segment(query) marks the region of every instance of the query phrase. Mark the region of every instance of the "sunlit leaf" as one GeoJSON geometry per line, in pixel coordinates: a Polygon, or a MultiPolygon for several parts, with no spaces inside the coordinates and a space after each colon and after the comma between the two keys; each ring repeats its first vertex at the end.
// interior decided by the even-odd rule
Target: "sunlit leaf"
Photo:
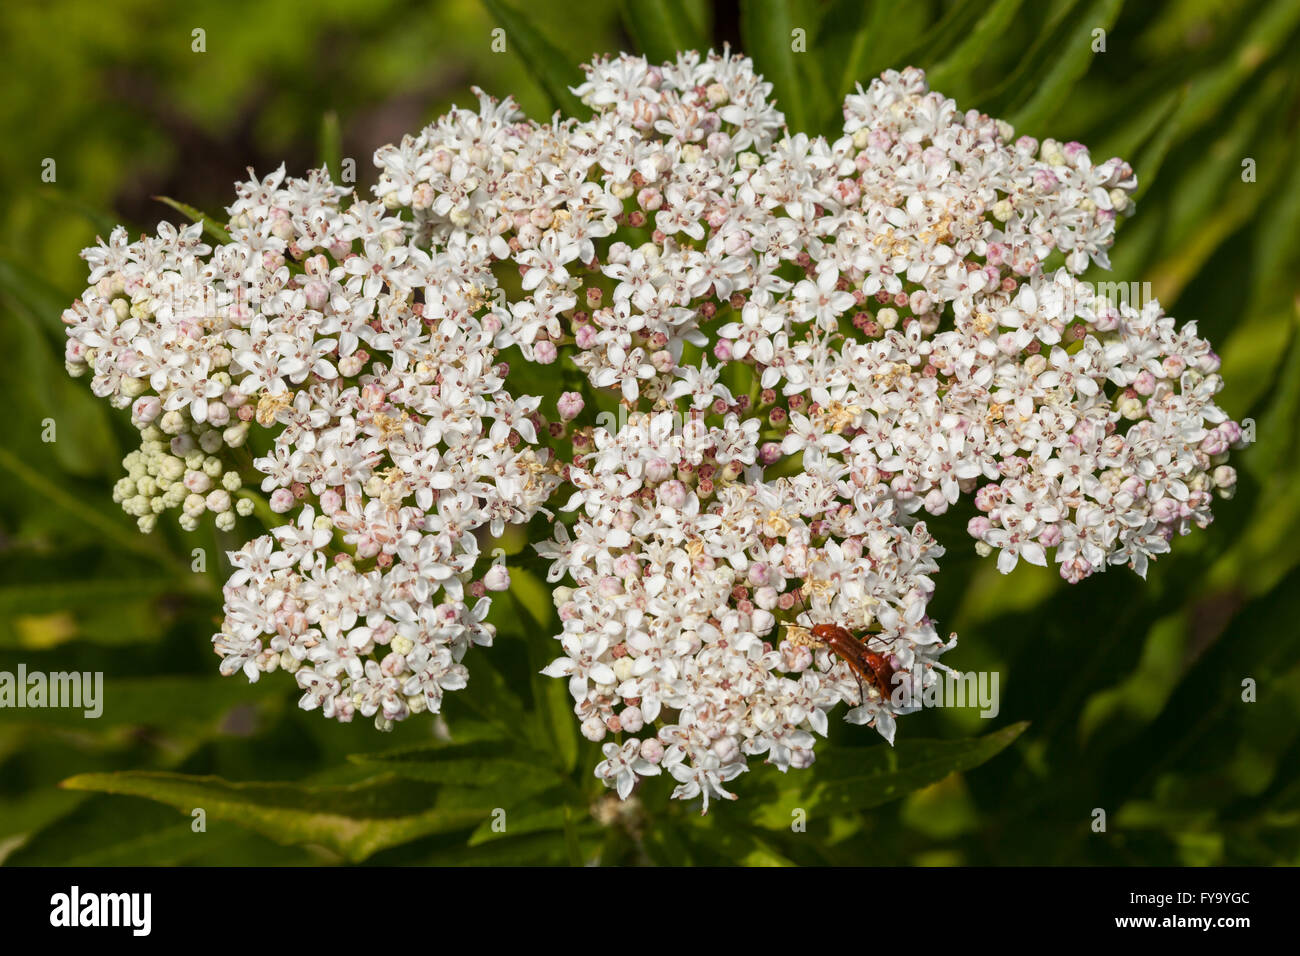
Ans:
{"type": "Polygon", "coordinates": [[[285,783],[234,783],[216,777],[157,772],[125,771],[116,773],[83,774],[63,781],[64,788],[148,798],[171,806],[188,816],[198,807],[206,812],[209,831],[216,821],[250,828],[282,844],[319,844],[352,861],[360,861],[382,849],[433,834],[475,826],[483,817],[482,811],[462,809],[448,812],[432,805],[430,788],[389,775],[351,786],[309,787],[285,783]]]}

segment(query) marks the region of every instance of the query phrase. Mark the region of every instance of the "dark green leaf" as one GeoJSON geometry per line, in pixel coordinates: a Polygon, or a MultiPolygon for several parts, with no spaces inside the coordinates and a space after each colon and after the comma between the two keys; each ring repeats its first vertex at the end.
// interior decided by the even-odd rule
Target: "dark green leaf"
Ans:
{"type": "Polygon", "coordinates": [[[640,50],[652,62],[675,62],[678,53],[689,50],[704,51],[708,44],[707,39],[688,14],[686,0],[623,0],[620,6],[623,21],[640,50]]]}
{"type": "Polygon", "coordinates": [[[1022,722],[982,737],[963,740],[901,740],[895,748],[883,745],[864,749],[820,748],[814,772],[801,780],[801,772],[791,771],[776,782],[778,793],[754,813],[754,823],[765,828],[788,830],[798,808],[812,817],[869,809],[902,797],[952,774],[972,770],[995,756],[1017,739],[1029,724],[1022,722]]]}
{"type": "Polygon", "coordinates": [[[550,98],[552,105],[568,116],[581,116],[586,112],[578,99],[569,89],[580,81],[581,75],[576,65],[547,39],[525,14],[515,9],[503,0],[481,0],[493,19],[505,30],[508,48],[520,56],[529,70],[550,98]]]}

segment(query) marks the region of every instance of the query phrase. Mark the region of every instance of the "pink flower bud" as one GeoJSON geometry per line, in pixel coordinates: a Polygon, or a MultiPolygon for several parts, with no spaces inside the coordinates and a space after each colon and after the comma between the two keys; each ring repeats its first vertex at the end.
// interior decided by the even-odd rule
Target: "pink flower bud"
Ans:
{"type": "Polygon", "coordinates": [[[623,730],[630,733],[638,733],[644,726],[644,715],[639,706],[627,706],[622,710],[618,716],[623,730]]]}
{"type": "Polygon", "coordinates": [[[1177,500],[1170,497],[1164,497],[1154,503],[1152,507],[1152,516],[1159,522],[1163,524],[1176,519],[1178,515],[1178,504],[1177,500]]]}
{"type": "Polygon", "coordinates": [[[135,418],[139,421],[146,424],[153,422],[161,412],[162,404],[158,396],[143,396],[134,403],[132,411],[135,418]]]}
{"type": "Polygon", "coordinates": [[[562,393],[557,402],[557,407],[560,417],[564,421],[571,421],[581,414],[585,406],[585,401],[580,393],[571,391],[562,393]]]}
{"type": "Polygon", "coordinates": [[[303,291],[308,307],[314,310],[319,310],[328,302],[329,288],[324,282],[317,280],[311,280],[304,286],[303,291]]]}
{"type": "Polygon", "coordinates": [[[546,365],[554,363],[558,357],[558,352],[555,345],[550,340],[544,340],[537,343],[533,348],[534,358],[539,364],[546,365]]]}
{"type": "Polygon", "coordinates": [[[660,503],[669,508],[678,509],[684,507],[689,498],[689,489],[682,481],[674,479],[658,485],[658,496],[660,503]]]}

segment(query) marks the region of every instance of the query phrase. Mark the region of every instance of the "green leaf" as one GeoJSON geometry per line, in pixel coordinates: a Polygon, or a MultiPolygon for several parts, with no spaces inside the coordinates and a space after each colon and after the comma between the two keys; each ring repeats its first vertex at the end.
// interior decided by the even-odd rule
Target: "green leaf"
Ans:
{"type": "Polygon", "coordinates": [[[828,100],[824,129],[833,134],[842,127],[842,100],[860,84],[864,87],[896,60],[897,51],[908,47],[923,30],[928,18],[928,12],[924,5],[916,3],[900,4],[886,0],[835,0],[821,18],[813,62],[822,72],[828,100]]]}
{"type": "Polygon", "coordinates": [[[390,775],[347,786],[303,786],[287,783],[235,783],[216,777],[162,772],[124,771],[115,773],[92,773],[73,776],[60,785],[67,789],[143,797],[172,806],[188,816],[197,808],[205,810],[209,831],[215,821],[232,823],[258,832],[281,844],[298,845],[319,844],[353,862],[359,862],[381,850],[427,836],[464,829],[480,823],[485,813],[480,809],[443,810],[432,804],[433,790],[390,775]]]}
{"type": "Polygon", "coordinates": [[[793,132],[808,132],[807,91],[796,64],[796,57],[816,55],[807,53],[796,54],[792,48],[792,32],[796,25],[792,21],[790,9],[786,0],[741,0],[741,30],[747,53],[754,59],[757,71],[773,84],[777,106],[785,115],[789,129],[793,132]]]}
{"type": "MultiPolygon", "coordinates": [[[[730,825],[719,817],[700,820],[681,828],[681,834],[696,850],[695,856],[702,862],[709,862],[710,855],[719,864],[752,867],[787,867],[795,865],[793,861],[751,830],[730,825]]],[[[786,819],[784,830],[789,830],[790,819],[786,819]]]]}
{"type": "Polygon", "coordinates": [[[200,837],[192,832],[188,823],[179,820],[168,808],[154,804],[131,801],[126,803],[104,796],[65,792],[52,794],[52,803],[65,805],[63,812],[27,833],[22,845],[5,861],[7,865],[27,866],[165,865],[178,863],[198,851],[200,837]]]}
{"type": "Polygon", "coordinates": [[[0,447],[0,468],[8,471],[54,505],[81,519],[88,527],[97,530],[118,546],[126,550],[172,566],[179,572],[194,579],[196,588],[213,589],[206,576],[192,574],[189,569],[161,547],[158,538],[146,536],[127,526],[117,510],[111,516],[89,504],[82,497],[62,488],[47,475],[41,475],[20,460],[6,449],[0,447]]]}
{"type": "Polygon", "coordinates": [[[978,100],[981,108],[997,115],[1003,115],[1009,112],[1014,104],[1028,95],[1027,91],[1032,91],[1041,74],[1056,61],[1061,37],[1071,22],[1071,16],[1080,0],[1063,0],[1054,6],[1047,22],[1040,27],[1035,40],[1028,50],[1019,57],[1020,65],[992,89],[980,93],[978,100]]]}
{"type": "Polygon", "coordinates": [[[944,60],[928,72],[928,80],[932,89],[938,90],[962,103],[972,94],[971,77],[995,43],[1001,40],[1024,0],[995,0],[972,30],[944,60]]]}
{"type": "Polygon", "coordinates": [[[161,202],[186,216],[193,222],[203,221],[204,232],[220,243],[229,243],[231,239],[228,229],[219,222],[216,218],[189,205],[165,196],[155,196],[154,199],[161,202]]]}
{"type": "Polygon", "coordinates": [[[75,382],[64,369],[66,329],[60,317],[71,301],[38,277],[33,270],[9,258],[0,259],[0,296],[18,320],[0,333],[5,371],[21,375],[29,387],[16,399],[27,406],[21,412],[30,424],[26,443],[16,434],[10,444],[15,451],[24,444],[52,455],[62,469],[84,476],[113,474],[122,455],[110,422],[108,406],[93,397],[83,383],[75,382]],[[54,420],[59,441],[37,443],[46,417],[54,420]]]}
{"type": "Polygon", "coordinates": [[[5,711],[1,720],[36,726],[94,731],[123,726],[159,727],[171,732],[199,727],[215,727],[236,708],[255,708],[261,712],[273,712],[284,707],[284,696],[265,693],[265,687],[256,687],[242,678],[171,676],[120,678],[105,676],[102,690],[103,713],[99,718],[88,721],[80,709],[64,708],[14,709],[5,711]]]}
{"type": "MultiPolygon", "coordinates": [[[[957,0],[938,21],[922,36],[910,44],[895,49],[890,64],[898,68],[909,65],[927,67],[937,63],[948,54],[969,31],[980,11],[987,6],[987,0],[957,0]]],[[[896,4],[880,1],[879,6],[890,9],[896,4]]]]}
{"type": "Polygon", "coordinates": [[[619,5],[623,22],[639,48],[652,63],[676,61],[677,53],[688,50],[704,51],[708,44],[707,39],[689,15],[685,0],[625,0],[619,5]]]}
{"type": "Polygon", "coordinates": [[[1025,721],[981,737],[950,741],[913,739],[900,742],[896,747],[880,746],[865,748],[822,748],[811,772],[791,772],[777,781],[777,793],[754,813],[753,822],[768,829],[789,829],[795,809],[803,809],[811,817],[865,810],[893,801],[955,773],[968,771],[988,761],[1010,745],[1029,725],[1025,721]]]}
{"type": "Polygon", "coordinates": [[[891,22],[886,3],[864,3],[860,0],[837,0],[824,17],[818,39],[819,54],[825,52],[826,56],[819,56],[828,74],[828,85],[837,99],[841,99],[851,91],[858,82],[864,85],[889,62],[880,42],[886,26],[891,22]]]}
{"type": "Polygon", "coordinates": [[[582,116],[586,113],[580,101],[569,89],[581,79],[577,66],[545,37],[527,16],[501,0],[482,0],[483,5],[495,21],[505,30],[508,48],[515,50],[551,100],[553,107],[562,111],[567,116],[582,116]]]}
{"type": "Polygon", "coordinates": [[[478,826],[469,839],[469,846],[474,847],[485,843],[500,842],[527,834],[550,831],[564,831],[566,823],[566,801],[571,796],[562,788],[554,788],[527,798],[506,808],[506,816],[498,823],[497,818],[489,818],[478,826]]]}
{"type": "Polygon", "coordinates": [[[516,565],[511,568],[511,596],[536,623],[537,640],[527,641],[535,706],[545,722],[545,737],[557,755],[561,768],[570,773],[577,764],[579,748],[578,727],[566,681],[547,677],[539,672],[557,656],[556,645],[551,638],[558,625],[551,591],[534,573],[516,565]]]}
{"type": "Polygon", "coordinates": [[[505,839],[495,840],[442,850],[423,862],[435,866],[517,866],[529,864],[564,865],[568,862],[568,849],[563,831],[544,831],[523,834],[505,839]]]}
{"type": "Polygon", "coordinates": [[[1186,94],[1184,87],[1170,91],[1165,95],[1149,102],[1146,106],[1137,110],[1126,118],[1121,118],[1118,125],[1106,133],[1105,138],[1098,143],[1094,156],[1117,156],[1132,161],[1139,151],[1169,126],[1186,94]]]}
{"type": "Polygon", "coordinates": [[[531,752],[523,751],[506,741],[479,741],[474,743],[408,747],[375,754],[354,754],[349,758],[352,762],[418,781],[469,787],[497,787],[508,783],[515,792],[523,794],[554,786],[564,780],[553,768],[537,759],[531,752]]]}
{"type": "Polygon", "coordinates": [[[541,705],[544,709],[551,736],[561,767],[567,772],[572,772],[577,765],[579,753],[578,719],[573,710],[573,702],[568,690],[567,681],[538,675],[536,679],[544,683],[540,693],[541,705]]]}
{"type": "Polygon", "coordinates": [[[510,594],[527,613],[539,627],[547,627],[555,617],[555,607],[552,592],[549,587],[541,582],[536,575],[523,567],[513,566],[510,569],[510,594]]]}
{"type": "Polygon", "coordinates": [[[1125,0],[1097,0],[1083,16],[1078,17],[1069,30],[1055,57],[1050,61],[1050,69],[1036,81],[1028,100],[1010,118],[1011,125],[1020,130],[1039,130],[1047,119],[1064,105],[1075,86],[1087,71],[1094,55],[1094,30],[1110,30],[1118,16],[1125,0]]]}
{"type": "Polygon", "coordinates": [[[462,705],[497,728],[506,739],[514,739],[522,736],[540,747],[547,746],[546,732],[526,709],[520,698],[486,654],[479,653],[470,664],[470,677],[467,686],[447,698],[456,707],[462,705]]]}
{"type": "Polygon", "coordinates": [[[64,295],[37,276],[33,270],[21,264],[6,252],[0,254],[0,291],[17,302],[36,320],[52,342],[56,343],[61,357],[66,331],[61,316],[71,303],[64,295]]]}
{"type": "Polygon", "coordinates": [[[161,622],[156,601],[171,589],[167,579],[155,577],[142,579],[108,579],[23,583],[0,587],[0,648],[41,649],[79,638],[110,644],[133,643],[158,638],[161,622]]]}

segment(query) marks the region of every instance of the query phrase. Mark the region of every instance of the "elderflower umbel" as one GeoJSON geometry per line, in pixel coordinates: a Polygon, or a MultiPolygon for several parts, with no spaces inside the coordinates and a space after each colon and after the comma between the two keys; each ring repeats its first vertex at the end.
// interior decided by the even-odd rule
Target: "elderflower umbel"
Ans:
{"type": "Polygon", "coordinates": [[[845,99],[843,133],[832,141],[789,131],[749,59],[726,51],[655,65],[630,55],[596,59],[575,91],[593,115],[538,123],[486,95],[377,153],[375,200],[354,199],[319,170],[300,180],[277,173],[238,186],[227,243],[209,247],[197,225],[129,243],[122,228],[87,253],[91,286],[67,313],[69,371],[92,373],[92,390],[130,412],[142,438],[114,495],[147,532],[168,508],[190,529],[209,511],[229,530],[261,502],[279,524],[233,553],[223,627],[213,640],[225,673],[294,672],[306,707],[346,721],[358,711],[385,727],[465,685],[467,648],[492,642],[486,593],[510,588],[511,570],[483,557],[483,541],[537,518],[563,632],[547,674],[567,681],[584,735],[603,744],[595,774],[624,799],[643,777],[668,773],[680,799],[720,797],[756,755],[784,770],[809,766],[836,707],[890,739],[954,640],[942,640],[926,611],[942,551],[922,520],[971,499],[970,536],[1001,570],[1052,560],[1071,583],[1120,563],[1142,574],[1175,536],[1210,522],[1213,495],[1231,495],[1237,477],[1225,458],[1243,434],[1216,404],[1219,359],[1190,323],[1180,327],[1154,303],[1111,302],[1078,277],[1092,265],[1105,267],[1118,215],[1130,213],[1137,179],[1121,159],[1095,163],[1084,145],[1035,140],[929,90],[920,70],[890,71],[845,99]],[[909,679],[897,693],[864,683],[809,632],[827,622],[851,629],[909,679]]]}

